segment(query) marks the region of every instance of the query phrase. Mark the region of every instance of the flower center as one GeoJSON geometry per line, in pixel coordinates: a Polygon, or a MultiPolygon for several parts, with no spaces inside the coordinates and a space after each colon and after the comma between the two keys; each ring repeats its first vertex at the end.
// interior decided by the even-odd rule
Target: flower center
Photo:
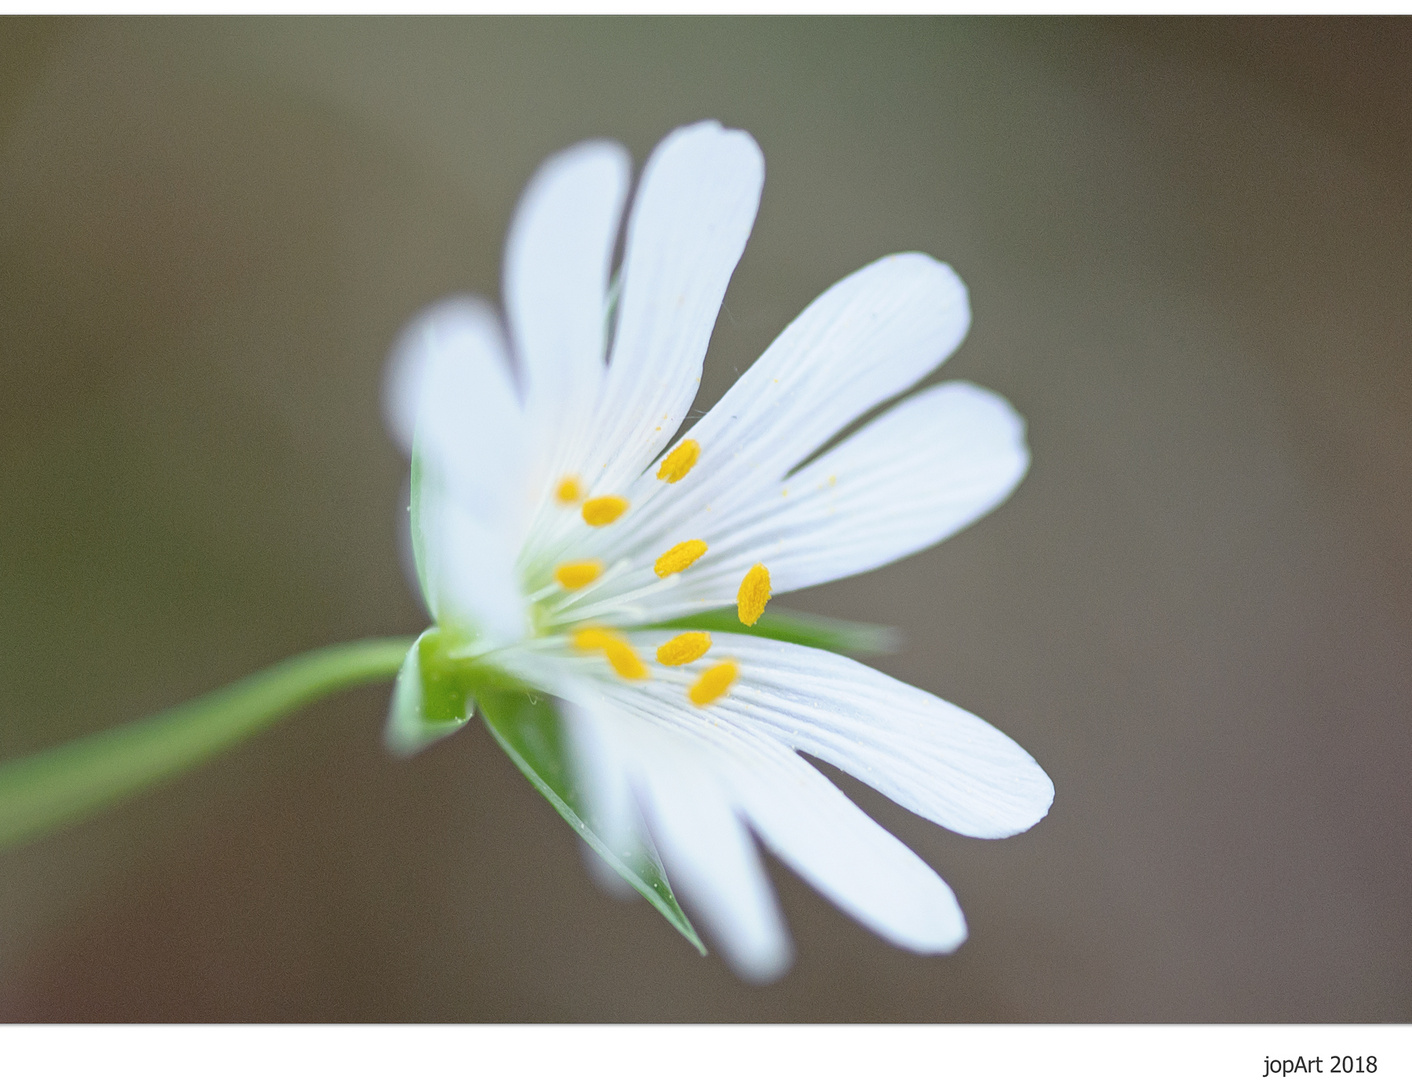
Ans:
{"type": "MultiPolygon", "coordinates": [[[[710,551],[706,539],[694,538],[677,542],[656,558],[652,568],[660,583],[638,586],[626,592],[614,590],[611,582],[632,571],[632,559],[617,560],[610,570],[600,558],[582,558],[557,563],[552,572],[553,583],[532,594],[531,601],[547,601],[541,633],[557,633],[567,622],[571,645],[577,652],[600,655],[617,676],[630,681],[650,680],[650,670],[626,637],[612,628],[583,621],[591,618],[626,624],[646,621],[645,611],[632,605],[668,584],[666,580],[688,570],[710,551]],[[583,599],[591,592],[595,595],[590,602],[583,599]],[[566,594],[584,592],[570,599],[566,594]]],[[[584,524],[595,530],[614,525],[632,508],[629,499],[617,493],[586,497],[578,474],[565,474],[552,490],[555,502],[563,508],[576,507],[584,524]]],[[[757,624],[772,594],[769,570],[758,562],[745,573],[737,592],[737,614],[743,627],[757,624]]],[[[704,707],[726,695],[739,676],[739,663],[731,658],[704,668],[685,694],[695,706],[704,707]]],[[[675,636],[657,648],[655,660],[665,667],[683,667],[700,661],[713,646],[710,633],[690,631],[675,636]]],[[[690,473],[701,457],[701,446],[695,439],[684,439],[661,460],[655,478],[668,485],[675,485],[690,473]]]]}

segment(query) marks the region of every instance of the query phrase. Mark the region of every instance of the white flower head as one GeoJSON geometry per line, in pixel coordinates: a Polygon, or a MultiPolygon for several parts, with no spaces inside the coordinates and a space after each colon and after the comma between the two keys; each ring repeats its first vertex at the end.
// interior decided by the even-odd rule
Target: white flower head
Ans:
{"type": "Polygon", "coordinates": [[[966,938],[965,920],[952,892],[930,867],[863,813],[797,751],[842,768],[928,820],[973,837],[1005,837],[1029,828],[1048,811],[1053,784],[1023,748],[973,714],[832,652],[759,635],[769,596],[868,571],[937,543],[1002,503],[1028,468],[1023,422],[1004,399],[963,381],[917,391],[820,456],[817,450],[858,417],[915,385],[957,347],[970,325],[966,289],[950,268],[921,253],[890,255],[843,279],[808,307],[706,415],[677,437],[695,395],[717,311],[755,219],[763,178],[763,157],[750,135],[707,121],[672,132],[650,156],[631,207],[617,280],[611,266],[631,174],[628,154],[614,143],[586,142],[548,160],[529,184],[510,228],[504,276],[506,334],[492,308],[476,300],[445,301],[416,319],[395,350],[389,395],[393,429],[414,449],[412,531],[423,595],[438,625],[414,647],[399,681],[388,737],[395,750],[410,751],[455,728],[479,705],[501,744],[598,852],[670,916],[678,893],[740,974],[768,980],[788,967],[790,944],[751,833],[847,913],[892,942],[921,953],[951,952],[966,938]]]}

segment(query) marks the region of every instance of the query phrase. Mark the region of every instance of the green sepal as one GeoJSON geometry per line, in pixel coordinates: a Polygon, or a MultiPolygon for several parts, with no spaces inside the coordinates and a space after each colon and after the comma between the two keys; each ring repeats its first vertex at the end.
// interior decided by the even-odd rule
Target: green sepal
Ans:
{"type": "Polygon", "coordinates": [[[569,763],[560,716],[550,700],[533,692],[508,689],[480,689],[477,702],[489,731],[518,768],[578,834],[604,861],[657,909],[703,956],[707,950],[674,896],[661,863],[654,853],[641,847],[625,852],[614,851],[594,830],[590,812],[569,763]]]}
{"type": "Polygon", "coordinates": [[[711,632],[744,634],[778,640],[843,654],[874,655],[895,652],[900,645],[900,634],[894,627],[849,621],[789,610],[773,609],[765,612],[752,627],[740,622],[735,608],[721,608],[650,625],[645,629],[699,630],[711,632]]]}
{"type": "Polygon", "coordinates": [[[409,528],[415,568],[419,584],[427,607],[433,618],[437,617],[437,606],[429,583],[425,537],[422,525],[423,487],[427,479],[419,427],[414,433],[410,470],[409,528]]]}
{"type": "Polygon", "coordinates": [[[706,948],[675,898],[656,854],[641,847],[621,852],[613,851],[592,826],[590,813],[570,767],[559,714],[550,700],[502,672],[456,655],[467,646],[463,636],[434,626],[423,633],[409,649],[399,672],[385,737],[389,749],[406,756],[462,728],[478,705],[492,736],[533,785],[601,858],[650,902],[703,955],[706,948]]]}
{"type": "Polygon", "coordinates": [[[469,679],[467,665],[447,662],[448,635],[435,626],[420,635],[408,651],[396,678],[384,740],[389,750],[400,756],[408,756],[457,731],[469,720],[474,708],[474,689],[469,679]]]}

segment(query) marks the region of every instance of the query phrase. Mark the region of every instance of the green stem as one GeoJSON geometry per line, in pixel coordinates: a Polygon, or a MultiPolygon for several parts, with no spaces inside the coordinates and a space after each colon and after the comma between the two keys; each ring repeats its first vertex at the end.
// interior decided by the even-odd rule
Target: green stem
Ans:
{"type": "Polygon", "coordinates": [[[413,638],[383,638],[333,645],[292,657],[216,691],[157,714],[0,765],[0,849],[11,847],[97,810],[107,804],[197,764],[303,706],[339,690],[395,677],[413,638]]]}

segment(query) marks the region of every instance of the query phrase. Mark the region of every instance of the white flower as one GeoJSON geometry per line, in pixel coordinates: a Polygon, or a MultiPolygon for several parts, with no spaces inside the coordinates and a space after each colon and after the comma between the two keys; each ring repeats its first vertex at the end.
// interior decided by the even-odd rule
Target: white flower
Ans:
{"type": "MultiPolygon", "coordinates": [[[[508,343],[493,310],[477,300],[450,300],[419,317],[397,347],[391,385],[393,425],[406,440],[415,414],[413,535],[425,598],[442,632],[441,661],[505,675],[557,698],[578,782],[608,848],[659,853],[675,887],[739,973],[763,980],[789,965],[789,941],[750,832],[847,913],[892,942],[921,953],[951,952],[966,938],[965,920],[952,892],[931,868],[868,817],[795,751],[803,751],[853,774],[912,811],[966,836],[1003,837],[1029,828],[1048,811],[1054,788],[1026,751],[973,714],[837,654],[749,634],[770,596],[870,570],[937,543],[1003,502],[1028,468],[1023,421],[1002,398],[963,381],[915,392],[816,459],[804,462],[851,421],[912,386],[955,349],[970,325],[966,289],[949,267],[919,253],[887,256],[837,283],[796,319],[709,413],[673,442],[697,391],[703,359],[728,280],[751,231],[763,181],[763,157],[750,135],[706,121],[671,133],[647,161],[628,221],[618,290],[609,275],[631,168],[626,152],[614,143],[586,142],[549,159],[524,193],[508,238],[504,283],[508,343]],[[676,632],[646,626],[737,605],[741,633],[676,632]]],[[[412,750],[448,729],[419,714],[417,649],[412,650],[388,736],[397,749],[412,750]]]]}

